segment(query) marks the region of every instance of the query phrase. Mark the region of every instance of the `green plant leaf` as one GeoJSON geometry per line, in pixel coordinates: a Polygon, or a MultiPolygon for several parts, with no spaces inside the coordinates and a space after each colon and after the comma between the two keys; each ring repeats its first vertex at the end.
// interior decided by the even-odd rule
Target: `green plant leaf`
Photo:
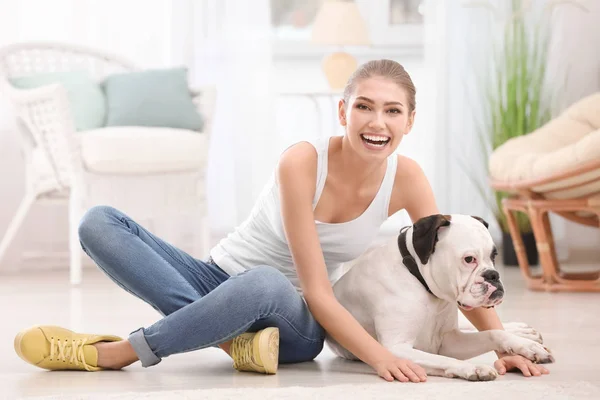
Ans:
{"type": "MultiPolygon", "coordinates": [[[[472,100],[480,114],[474,116],[474,122],[479,148],[483,155],[486,171],[490,153],[511,139],[531,133],[549,121],[553,113],[553,106],[561,89],[561,84],[556,81],[548,82],[547,68],[549,48],[551,41],[551,26],[548,13],[527,13],[532,9],[525,6],[525,0],[511,0],[506,10],[508,17],[498,26],[491,25],[489,34],[491,39],[490,54],[485,54],[487,63],[477,66],[481,69],[475,73],[477,92],[472,100]]],[[[473,172],[473,166],[463,160],[458,160],[459,164],[484,201],[496,217],[503,231],[508,232],[506,217],[502,211],[502,201],[511,194],[497,191],[490,196],[491,189],[487,188],[473,172]]],[[[523,232],[531,231],[531,226],[526,214],[517,213],[516,218],[519,229],[523,232]]],[[[494,12],[499,11],[488,4],[486,8],[494,12]]]]}

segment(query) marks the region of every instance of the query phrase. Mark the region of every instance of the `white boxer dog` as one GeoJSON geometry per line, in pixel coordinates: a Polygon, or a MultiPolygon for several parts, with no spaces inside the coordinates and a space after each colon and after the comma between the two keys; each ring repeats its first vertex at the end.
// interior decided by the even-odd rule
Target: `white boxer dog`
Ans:
{"type": "MultiPolygon", "coordinates": [[[[334,293],[340,302],[376,340],[398,357],[411,360],[425,369],[428,375],[482,381],[495,379],[498,372],[490,365],[476,365],[465,360],[492,351],[521,355],[534,362],[541,363],[555,362],[549,350],[540,344],[541,339],[536,332],[518,324],[513,327],[523,335],[501,330],[465,332],[458,328],[458,307],[468,310],[478,307],[493,307],[501,303],[504,295],[503,285],[494,266],[496,249],[484,219],[465,215],[438,215],[422,218],[413,225],[402,229],[400,235],[382,245],[373,247],[348,265],[349,271],[334,284],[334,293]]],[[[356,360],[355,356],[337,343],[332,337],[328,336],[327,341],[330,348],[340,357],[356,360]]]]}

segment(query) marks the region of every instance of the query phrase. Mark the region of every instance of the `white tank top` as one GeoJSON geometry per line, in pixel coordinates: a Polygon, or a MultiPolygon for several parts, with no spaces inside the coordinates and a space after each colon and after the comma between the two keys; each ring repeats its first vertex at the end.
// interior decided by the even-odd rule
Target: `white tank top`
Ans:
{"type": "MultiPolygon", "coordinates": [[[[281,271],[301,293],[300,284],[284,232],[280,209],[279,187],[273,172],[271,177],[261,193],[248,218],[210,251],[210,255],[216,264],[232,276],[261,265],[269,265],[281,271]]],[[[371,203],[363,213],[353,220],[341,223],[326,223],[315,220],[316,227],[330,281],[342,263],[355,259],[369,247],[376,237],[382,224],[388,217],[389,204],[396,172],[397,156],[393,153],[387,160],[387,169],[379,189],[371,203]]],[[[310,142],[318,153],[316,190],[312,205],[314,211],[323,190],[328,172],[328,153],[330,137],[310,142]]]]}

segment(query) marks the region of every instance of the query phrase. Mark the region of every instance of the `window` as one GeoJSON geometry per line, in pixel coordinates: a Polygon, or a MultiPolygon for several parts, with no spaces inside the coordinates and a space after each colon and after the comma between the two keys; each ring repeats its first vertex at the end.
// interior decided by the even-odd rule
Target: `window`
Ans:
{"type": "MultiPolygon", "coordinates": [[[[409,47],[422,46],[423,42],[423,26],[424,0],[355,0],[368,27],[373,46],[405,46],[409,47]]],[[[305,45],[310,43],[312,24],[321,5],[325,0],[270,0],[271,10],[271,18],[273,37],[277,44],[294,45],[305,45]]]]}
{"type": "Polygon", "coordinates": [[[310,37],[312,24],[320,7],[324,0],[270,0],[271,8],[271,22],[275,39],[287,41],[309,41],[310,37]]]}
{"type": "Polygon", "coordinates": [[[424,6],[422,0],[389,0],[389,25],[416,24],[423,24],[423,12],[424,6]]]}

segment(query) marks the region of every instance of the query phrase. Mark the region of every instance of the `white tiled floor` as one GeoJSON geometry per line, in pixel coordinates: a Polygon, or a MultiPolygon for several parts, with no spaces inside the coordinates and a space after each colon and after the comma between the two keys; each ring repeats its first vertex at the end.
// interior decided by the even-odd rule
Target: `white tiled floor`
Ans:
{"type": "MultiPolygon", "coordinates": [[[[84,270],[84,283],[79,287],[70,287],[66,271],[22,274],[13,276],[0,275],[0,298],[2,322],[0,332],[0,398],[62,394],[164,391],[186,389],[237,387],[321,386],[348,383],[373,383],[382,381],[366,365],[356,362],[348,362],[335,358],[327,348],[312,362],[293,365],[281,365],[278,375],[268,376],[233,371],[228,355],[217,349],[208,349],[169,357],[153,368],[143,369],[138,363],[121,371],[90,373],[44,371],[22,362],[13,351],[13,337],[20,329],[36,324],[56,324],[87,332],[115,334],[125,336],[134,329],[150,324],[160,317],[152,308],[120,289],[96,269],[84,270]]],[[[498,311],[504,321],[524,321],[541,331],[547,345],[554,353],[557,363],[549,366],[552,374],[539,378],[525,378],[515,373],[498,379],[511,380],[530,379],[531,383],[542,382],[588,381],[600,385],[600,347],[598,336],[600,329],[600,294],[570,293],[537,293],[526,290],[517,267],[500,268],[507,291],[507,298],[498,311]]],[[[479,358],[484,362],[493,362],[493,356],[489,354],[479,358]]]]}

